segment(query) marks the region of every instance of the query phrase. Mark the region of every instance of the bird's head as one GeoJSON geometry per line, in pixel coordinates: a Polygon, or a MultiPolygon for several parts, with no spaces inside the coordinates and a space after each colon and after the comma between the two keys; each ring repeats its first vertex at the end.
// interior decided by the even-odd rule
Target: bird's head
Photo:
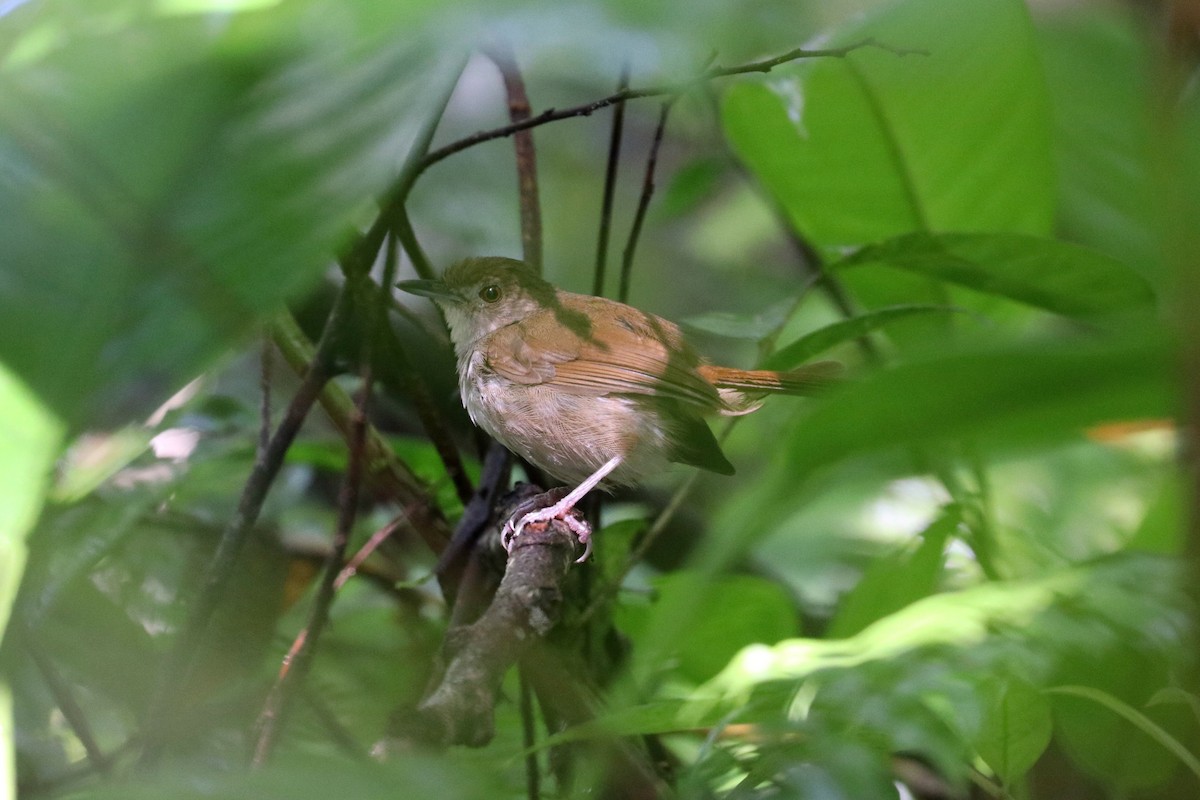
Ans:
{"type": "Polygon", "coordinates": [[[398,282],[397,287],[404,291],[431,298],[443,309],[456,350],[461,350],[491,332],[522,319],[554,302],[554,288],[523,262],[503,257],[477,257],[464,260],[448,268],[440,280],[413,280],[398,282]]]}

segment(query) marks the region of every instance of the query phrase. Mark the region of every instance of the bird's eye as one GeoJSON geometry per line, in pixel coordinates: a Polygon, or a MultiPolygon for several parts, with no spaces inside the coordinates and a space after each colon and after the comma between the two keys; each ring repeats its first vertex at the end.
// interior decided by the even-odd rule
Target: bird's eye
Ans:
{"type": "Polygon", "coordinates": [[[480,289],[479,293],[479,297],[487,303],[493,303],[498,301],[501,296],[501,290],[499,286],[494,284],[489,284],[480,289]]]}

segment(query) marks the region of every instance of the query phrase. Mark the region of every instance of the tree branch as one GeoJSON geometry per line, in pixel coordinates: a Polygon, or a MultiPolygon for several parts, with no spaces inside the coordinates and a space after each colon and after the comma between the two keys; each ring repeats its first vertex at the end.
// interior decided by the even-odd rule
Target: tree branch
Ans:
{"type": "MultiPolygon", "coordinates": [[[[556,520],[546,527],[530,526],[514,541],[501,584],[486,611],[473,623],[449,630],[443,645],[444,670],[431,691],[414,711],[398,719],[395,736],[443,744],[461,744],[479,748],[491,741],[494,733],[494,710],[501,681],[509,668],[536,642],[547,637],[562,615],[563,593],[560,586],[578,554],[578,538],[561,522],[556,520]]],[[[511,514],[517,503],[509,503],[494,520],[493,531],[511,514]]],[[[524,486],[525,493],[537,494],[536,488],[524,486]]]]}
{"type": "MultiPolygon", "coordinates": [[[[535,152],[531,133],[528,128],[522,128],[514,132],[521,217],[521,233],[524,261],[538,273],[542,273],[542,231],[535,152]]],[[[499,69],[505,86],[510,118],[515,125],[529,120],[531,116],[531,106],[512,51],[506,44],[488,49],[488,55],[499,69]]]]}
{"type": "Polygon", "coordinates": [[[259,514],[268,492],[282,465],[285,456],[315,401],[333,373],[334,355],[346,327],[351,293],[343,286],[328,317],[319,342],[305,372],[305,376],[290,403],[284,417],[266,449],[259,453],[242,492],[236,511],[224,529],[212,561],[205,575],[201,590],[174,648],[165,660],[158,684],[151,698],[144,727],[146,747],[142,757],[143,763],[153,763],[161,756],[164,738],[161,734],[175,714],[174,703],[190,676],[196,654],[203,640],[214,612],[227,587],[238,557],[259,514]]]}
{"type": "MultiPolygon", "coordinates": [[[[611,220],[624,126],[625,101],[618,101],[614,110],[606,169],[592,293],[597,296],[603,296],[604,290],[608,248],[611,230],[611,220]]],[[[618,84],[618,93],[627,91],[630,74],[627,63],[622,69],[618,84]]]]}
{"type": "Polygon", "coordinates": [[[644,221],[655,186],[654,179],[658,156],[669,112],[674,99],[663,102],[648,158],[643,181],[643,186],[631,231],[623,254],[618,296],[619,302],[627,302],[629,294],[633,259],[644,221]]]}
{"type": "Polygon", "coordinates": [[[678,96],[698,84],[732,75],[769,72],[776,67],[791,61],[821,57],[843,57],[856,50],[872,47],[885,50],[899,56],[925,54],[923,50],[897,48],[869,38],[840,48],[812,49],[798,48],[774,58],[732,67],[710,67],[691,80],[683,83],[635,89],[624,89],[602,99],[564,109],[550,109],[522,121],[476,133],[431,152],[425,157],[418,168],[418,172],[423,172],[435,164],[457,153],[484,142],[513,135],[517,132],[564,119],[590,115],[599,110],[627,100],[650,97],[678,96]]]}

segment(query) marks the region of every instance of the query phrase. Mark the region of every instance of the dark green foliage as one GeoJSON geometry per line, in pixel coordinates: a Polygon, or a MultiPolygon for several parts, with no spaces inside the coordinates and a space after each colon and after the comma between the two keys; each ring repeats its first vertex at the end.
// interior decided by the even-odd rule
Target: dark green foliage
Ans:
{"type": "MultiPolygon", "coordinates": [[[[687,86],[673,104],[633,280],[633,303],[685,323],[716,360],[788,370],[816,357],[845,362],[845,379],[814,400],[775,399],[719,436],[737,475],[702,477],[669,523],[657,516],[686,475],[675,471],[607,504],[594,558],[569,576],[596,606],[584,631],[560,631],[600,701],[585,724],[535,728],[542,772],[578,755],[572,796],[599,796],[609,739],[664,749],[680,797],[894,799],[896,776],[914,765],[959,791],[1041,800],[1048,785],[1120,799],[1193,796],[1200,781],[1188,524],[1195,512],[1194,433],[1183,411],[1200,381],[1193,342],[1200,105],[1193,82],[1174,92],[1157,22],[1110,7],[1030,11],[1021,0],[882,0],[853,15],[835,4],[692,2],[446,3],[42,1],[6,7],[0,32],[0,615],[7,624],[0,662],[16,726],[0,721],[23,797],[526,797],[518,681],[506,678],[487,749],[407,750],[379,765],[365,754],[428,689],[451,613],[423,539],[401,531],[338,592],[313,663],[266,768],[248,768],[257,719],[286,652],[307,621],[350,459],[334,401],[308,414],[186,674],[177,678],[171,719],[153,719],[152,701],[254,463],[260,423],[258,331],[286,304],[307,305],[306,334],[327,311],[345,246],[366,227],[468,50],[508,37],[537,112],[608,96],[628,60],[632,87],[687,86]],[[690,83],[707,64],[728,67],[805,46],[842,47],[874,38],[850,53],[690,83]],[[642,563],[626,563],[647,530],[659,537],[642,563]],[[136,763],[151,744],[164,756],[151,766],[136,763]]],[[[460,151],[419,176],[404,206],[438,270],[461,256],[520,252],[510,142],[500,140],[460,151]]],[[[600,113],[536,129],[549,278],[574,291],[590,284],[609,118],[600,113]]],[[[451,526],[465,507],[402,379],[373,391],[371,424],[451,526]]],[[[413,304],[392,324],[430,394],[422,413],[440,414],[473,482],[481,472],[435,317],[413,304]]],[[[506,121],[502,86],[484,59],[472,60],[434,136],[433,148],[506,121]]],[[[654,99],[630,101],[610,252],[620,252],[658,112],[654,99]]],[[[401,513],[387,481],[365,482],[350,553],[401,513]]],[[[334,395],[358,390],[361,329],[338,347],[334,395]]],[[[270,414],[276,426],[299,381],[281,356],[272,357],[270,414]]]]}

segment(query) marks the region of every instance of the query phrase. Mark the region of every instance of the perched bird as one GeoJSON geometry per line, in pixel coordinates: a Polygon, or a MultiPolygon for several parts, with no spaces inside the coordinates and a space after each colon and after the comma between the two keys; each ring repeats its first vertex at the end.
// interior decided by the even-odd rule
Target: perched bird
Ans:
{"type": "Polygon", "coordinates": [[[568,524],[590,551],[589,531],[569,513],[593,487],[628,486],[676,461],[723,474],[735,472],[703,418],[706,414],[741,415],[758,409],[765,394],[807,395],[828,384],[840,370],[838,362],[821,361],[790,371],[745,370],[707,364],[687,342],[676,324],[620,302],[558,290],[522,262],[500,257],[469,258],[449,268],[440,281],[402,281],[398,288],[433,299],[444,312],[456,355],[461,399],[473,422],[516,454],[556,478],[577,486],[556,503],[509,521],[505,529],[506,544],[529,523],[559,518],[568,524]]]}

